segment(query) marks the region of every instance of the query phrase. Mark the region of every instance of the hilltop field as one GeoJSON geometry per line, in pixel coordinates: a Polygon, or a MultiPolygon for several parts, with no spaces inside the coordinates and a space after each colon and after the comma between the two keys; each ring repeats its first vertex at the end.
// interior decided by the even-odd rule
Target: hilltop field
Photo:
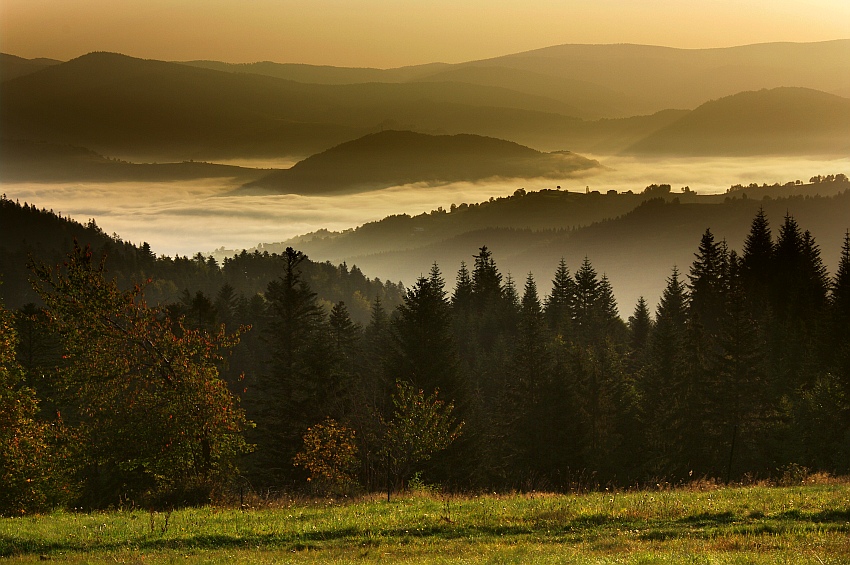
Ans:
{"type": "Polygon", "coordinates": [[[386,502],[384,498],[292,500],[238,504],[157,512],[136,509],[88,514],[60,513],[0,520],[0,555],[8,564],[48,560],[63,563],[544,563],[637,563],[821,564],[850,562],[850,482],[822,477],[799,479],[791,469],[786,478],[795,487],[741,486],[720,488],[706,483],[671,490],[660,484],[651,490],[556,495],[542,493],[466,496],[443,495],[427,487],[386,502]]]}

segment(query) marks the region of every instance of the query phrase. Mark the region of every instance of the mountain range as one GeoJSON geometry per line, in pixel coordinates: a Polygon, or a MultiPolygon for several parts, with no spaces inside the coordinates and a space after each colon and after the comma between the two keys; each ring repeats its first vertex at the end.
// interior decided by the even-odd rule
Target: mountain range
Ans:
{"type": "Polygon", "coordinates": [[[473,134],[507,140],[545,152],[669,154],[801,154],[832,155],[845,153],[847,124],[850,84],[850,40],[805,44],[764,44],[722,49],[685,50],[633,45],[567,45],[461,64],[433,64],[395,69],[358,69],[270,63],[239,65],[201,61],[181,63],[138,59],[114,53],[91,53],[67,62],[28,60],[8,55],[0,57],[0,130],[5,138],[75,145],[127,160],[181,161],[273,156],[308,157],[365,135],[391,129],[438,135],[473,134]]]}

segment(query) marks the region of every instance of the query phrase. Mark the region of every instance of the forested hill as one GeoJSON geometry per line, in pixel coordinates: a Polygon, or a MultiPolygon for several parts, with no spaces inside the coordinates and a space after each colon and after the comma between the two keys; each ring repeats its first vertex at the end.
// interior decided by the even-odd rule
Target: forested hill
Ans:
{"type": "MultiPolygon", "coordinates": [[[[219,293],[214,304],[254,327],[239,341],[211,330],[209,298],[195,292],[162,314],[116,290],[84,252],[75,251],[60,274],[39,273],[40,281],[59,281],[42,292],[52,326],[40,325],[29,309],[12,315],[0,307],[0,348],[8,384],[3,397],[11,407],[9,443],[29,457],[12,458],[11,474],[25,490],[43,495],[25,500],[24,511],[131,504],[163,507],[208,501],[213,493],[252,486],[259,493],[342,495],[399,489],[412,477],[461,491],[570,490],[706,480],[726,482],[813,472],[847,475],[850,399],[850,231],[817,241],[808,222],[791,214],[758,208],[736,216],[744,242],[731,246],[706,225],[690,245],[688,261],[663,273],[657,309],[638,299],[625,323],[614,298],[617,282],[601,273],[594,259],[573,257],[550,266],[554,277],[508,278],[499,255],[483,244],[449,286],[439,266],[426,263],[396,309],[374,300],[368,324],[354,324],[342,303],[325,312],[301,269],[303,255],[289,247],[279,259],[284,271],[242,309],[232,291],[219,293]],[[840,248],[834,273],[827,273],[819,241],[840,248]],[[38,348],[52,338],[53,349],[38,348]]],[[[701,217],[679,214],[702,207],[728,211],[759,203],[731,197],[728,203],[703,205],[653,199],[622,219],[646,229],[665,219],[692,224],[701,217]]],[[[845,207],[850,192],[799,200],[845,207]]],[[[644,253],[655,254],[672,237],[664,231],[644,253]]],[[[0,514],[23,512],[1,497],[0,514]]]]}
{"type": "Polygon", "coordinates": [[[411,281],[422,272],[422,266],[436,261],[444,268],[450,281],[461,261],[469,262],[479,246],[486,244],[493,250],[505,270],[519,276],[530,271],[542,279],[548,279],[561,256],[573,265],[586,255],[613,280],[618,299],[626,309],[642,294],[652,303],[660,294],[664,274],[673,264],[688,264],[692,253],[691,248],[706,226],[733,245],[741,245],[747,218],[763,207],[775,219],[787,213],[800,216],[823,247],[825,263],[832,268],[837,260],[841,235],[847,229],[850,216],[850,184],[842,174],[810,179],[818,182],[766,185],[732,186],[726,194],[704,195],[672,189],[669,185],[651,185],[639,193],[588,194],[555,190],[517,191],[514,195],[480,203],[464,204],[417,215],[394,215],[341,233],[317,232],[279,243],[260,246],[262,251],[279,252],[290,245],[317,259],[353,263],[369,272],[393,279],[411,281]]]}
{"type": "MultiPolygon", "coordinates": [[[[175,257],[157,256],[147,243],[135,245],[104,233],[92,219],[86,225],[25,203],[14,202],[3,197],[0,202],[0,297],[7,307],[16,308],[38,299],[29,281],[32,275],[28,265],[31,260],[39,264],[56,265],[64,263],[75,239],[81,246],[90,245],[96,256],[106,255],[108,273],[124,287],[150,280],[146,287],[146,297],[151,304],[185,303],[200,293],[212,302],[225,286],[246,305],[255,297],[266,290],[268,283],[282,274],[282,260],[278,254],[265,252],[243,253],[219,263],[200,254],[193,257],[175,257]]],[[[378,279],[368,279],[356,266],[336,265],[306,260],[302,262],[303,277],[310,283],[322,304],[328,308],[343,300],[356,321],[368,320],[372,300],[379,295],[390,308],[399,303],[403,290],[401,283],[383,282],[378,279]]]]}
{"type": "Polygon", "coordinates": [[[598,162],[570,153],[543,153],[515,143],[495,138],[466,134],[434,136],[410,131],[387,130],[344,143],[301,161],[289,169],[277,171],[247,185],[243,189],[260,188],[273,193],[318,194],[365,191],[413,183],[442,183],[462,181],[478,181],[494,177],[513,178],[564,178],[581,171],[598,167],[598,162]]]}

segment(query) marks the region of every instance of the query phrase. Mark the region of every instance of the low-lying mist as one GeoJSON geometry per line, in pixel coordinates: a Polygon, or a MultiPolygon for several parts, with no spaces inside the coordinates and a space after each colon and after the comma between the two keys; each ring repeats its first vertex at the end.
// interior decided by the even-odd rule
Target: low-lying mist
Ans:
{"type": "MultiPolygon", "coordinates": [[[[334,231],[346,229],[393,214],[417,214],[453,204],[478,202],[512,193],[520,187],[530,191],[559,186],[564,190],[639,191],[651,183],[669,183],[676,190],[686,185],[699,193],[719,193],[734,184],[787,182],[820,174],[850,172],[850,157],[832,160],[782,157],[753,158],[659,159],[592,156],[608,168],[581,177],[556,181],[548,179],[510,179],[477,184],[457,183],[438,187],[409,185],[356,195],[311,197],[291,195],[255,196],[229,195],[236,185],[219,179],[184,182],[130,183],[3,183],[2,189],[8,197],[56,211],[82,222],[93,218],[104,231],[135,243],[147,241],[158,254],[185,255],[222,248],[233,249],[249,248],[261,243],[276,242],[323,228],[334,231]]],[[[281,165],[281,161],[268,160],[263,166],[281,165]]],[[[379,273],[366,273],[371,276],[383,276],[379,273]]]]}

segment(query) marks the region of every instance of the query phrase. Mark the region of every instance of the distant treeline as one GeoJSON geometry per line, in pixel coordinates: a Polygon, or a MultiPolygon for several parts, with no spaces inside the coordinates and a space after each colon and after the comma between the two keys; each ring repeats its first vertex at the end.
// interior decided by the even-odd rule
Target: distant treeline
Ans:
{"type": "MultiPolygon", "coordinates": [[[[92,219],[85,225],[32,205],[9,200],[3,195],[0,200],[0,297],[8,308],[18,308],[39,299],[31,284],[32,272],[28,266],[33,260],[50,264],[59,264],[66,260],[75,240],[82,246],[90,245],[96,255],[108,256],[107,277],[116,279],[120,287],[125,288],[135,283],[146,283],[145,296],[150,304],[180,303],[190,309],[199,292],[212,301],[225,296],[236,298],[238,311],[245,311],[252,297],[265,290],[268,283],[282,273],[284,263],[278,254],[266,251],[242,252],[218,261],[199,253],[192,257],[180,256],[156,256],[147,242],[137,245],[123,241],[116,234],[108,235],[92,219]]],[[[302,265],[303,276],[317,293],[329,312],[331,304],[344,300],[355,319],[362,322],[368,320],[372,301],[379,295],[392,308],[399,303],[404,292],[403,284],[366,278],[356,266],[338,265],[305,261],[302,265]]],[[[233,320],[223,309],[216,314],[206,314],[210,324],[233,320]]]]}
{"type": "MultiPolygon", "coordinates": [[[[193,288],[165,309],[147,308],[138,290],[122,291],[105,276],[97,254],[77,247],[61,269],[36,268],[44,311],[29,306],[3,318],[1,401],[17,407],[4,422],[0,475],[27,488],[37,503],[6,502],[5,512],[59,503],[90,506],[201,501],[224,489],[250,487],[263,492],[316,489],[320,492],[392,490],[411,477],[460,490],[566,489],[707,477],[732,480],[812,470],[846,474],[850,468],[850,232],[846,234],[836,275],[829,277],[814,238],[787,215],[774,234],[764,213],[758,213],[740,255],[706,230],[686,273],[673,268],[654,316],[641,298],[627,322],[620,319],[610,282],[586,259],[573,270],[562,260],[548,292],[542,297],[531,274],[521,285],[502,274],[486,246],[459,270],[455,287],[447,290],[438,265],[409,288],[398,306],[376,293],[367,324],[354,322],[345,299],[324,308],[313,288],[307,257],[290,248],[275,258],[247,254],[234,262],[250,281],[252,261],[279,261],[281,272],[241,306],[237,289],[226,285],[213,294],[193,288]]],[[[229,268],[187,259],[185,264],[221,274],[229,268]]]]}

